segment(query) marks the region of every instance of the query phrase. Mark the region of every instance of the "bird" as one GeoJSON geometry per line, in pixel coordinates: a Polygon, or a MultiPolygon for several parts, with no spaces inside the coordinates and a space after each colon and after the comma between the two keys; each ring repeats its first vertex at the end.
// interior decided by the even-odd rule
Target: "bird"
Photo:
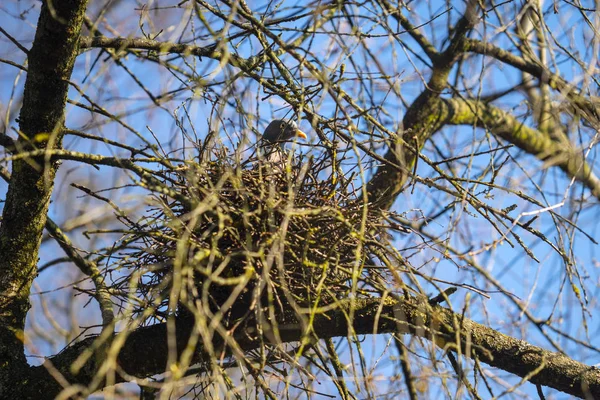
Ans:
{"type": "Polygon", "coordinates": [[[285,141],[292,139],[295,137],[299,137],[303,139],[307,139],[307,134],[300,130],[294,121],[288,121],[277,119],[275,119],[268,125],[263,134],[262,139],[269,144],[279,144],[283,145],[285,141]]]}
{"type": "Polygon", "coordinates": [[[261,139],[260,148],[261,157],[269,163],[280,167],[285,165],[288,158],[284,148],[286,142],[296,138],[308,139],[308,135],[298,128],[297,124],[293,121],[288,121],[277,119],[275,119],[268,125],[263,134],[261,139]]]}

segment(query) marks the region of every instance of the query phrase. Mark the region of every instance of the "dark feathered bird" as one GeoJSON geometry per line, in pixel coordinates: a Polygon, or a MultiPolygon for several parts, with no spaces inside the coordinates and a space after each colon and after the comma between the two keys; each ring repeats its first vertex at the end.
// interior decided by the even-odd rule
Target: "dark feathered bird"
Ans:
{"type": "Polygon", "coordinates": [[[292,121],[287,121],[276,119],[271,122],[264,131],[262,138],[262,142],[260,145],[260,149],[263,159],[274,166],[280,168],[285,166],[288,156],[284,150],[285,142],[297,137],[303,139],[307,139],[307,135],[299,129],[296,123],[292,121]]]}
{"type": "Polygon", "coordinates": [[[274,120],[268,125],[263,134],[263,140],[269,144],[282,143],[295,137],[298,137],[303,139],[307,139],[307,135],[302,131],[298,127],[295,122],[291,121],[286,121],[278,119],[274,120]]]}

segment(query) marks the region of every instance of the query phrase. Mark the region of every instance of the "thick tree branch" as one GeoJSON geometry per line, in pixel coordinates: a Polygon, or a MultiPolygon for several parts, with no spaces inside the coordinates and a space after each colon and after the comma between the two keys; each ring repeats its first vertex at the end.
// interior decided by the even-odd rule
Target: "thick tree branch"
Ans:
{"type": "MultiPolygon", "coordinates": [[[[391,333],[410,334],[428,339],[445,350],[459,353],[522,377],[529,377],[532,383],[551,387],[578,397],[600,397],[600,370],[575,361],[563,354],[552,352],[508,336],[486,326],[479,324],[440,306],[430,305],[427,300],[403,297],[396,299],[358,299],[353,305],[349,302],[335,310],[314,316],[313,331],[318,338],[323,339],[346,336],[352,331],[358,335],[391,333]],[[354,307],[351,331],[347,317],[350,313],[350,307],[354,307]]],[[[167,324],[157,324],[130,332],[118,356],[119,367],[128,374],[141,378],[165,372],[169,356],[167,324]]],[[[71,364],[84,351],[92,347],[96,337],[90,337],[74,345],[47,361],[71,383],[87,384],[98,370],[93,357],[76,375],[71,372],[71,364]]],[[[44,366],[34,368],[37,379],[30,389],[32,393],[57,393],[62,389],[52,378],[46,377],[48,369],[44,366]]],[[[301,340],[307,334],[299,328],[301,324],[290,320],[279,323],[280,343],[270,342],[274,346],[301,340]]],[[[268,335],[260,339],[253,329],[236,332],[235,339],[240,348],[245,351],[256,349],[269,340],[268,335]]],[[[178,320],[175,333],[179,355],[185,349],[195,326],[190,320],[178,320]]],[[[194,355],[194,362],[206,361],[203,347],[199,344],[194,355]]],[[[212,346],[218,350],[223,348],[223,339],[216,338],[212,346]]]]}
{"type": "MultiPolygon", "coordinates": [[[[47,217],[45,227],[48,232],[56,241],[66,254],[81,271],[92,279],[95,285],[97,294],[96,297],[99,303],[103,321],[103,327],[106,329],[112,329],[112,323],[114,319],[114,315],[112,307],[112,303],[102,275],[97,265],[81,256],[69,238],[51,218],[47,217]]],[[[8,171],[0,166],[0,177],[10,184],[11,177],[8,171]]]]}
{"type": "MultiPolygon", "coordinates": [[[[57,165],[41,157],[34,159],[15,161],[12,166],[12,178],[8,188],[0,233],[0,327],[0,359],[4,360],[0,368],[0,398],[15,398],[6,392],[15,389],[15,375],[23,374],[19,384],[28,385],[28,368],[25,358],[23,345],[25,318],[30,306],[28,299],[32,282],[37,273],[38,252],[45,223],[57,165]]],[[[19,148],[28,149],[33,145],[39,148],[61,148],[68,84],[77,54],[80,32],[87,2],[83,0],[66,0],[42,5],[37,31],[28,60],[29,65],[20,119],[21,136],[15,145],[19,148]]]]}
{"type": "Polygon", "coordinates": [[[469,51],[491,57],[512,66],[537,78],[559,92],[570,100],[571,105],[591,124],[597,127],[600,122],[600,100],[592,101],[583,96],[575,87],[558,75],[553,73],[543,66],[536,62],[526,59],[495,46],[491,43],[472,39],[465,40],[465,51],[469,51]]]}
{"type": "MultiPolygon", "coordinates": [[[[463,17],[458,21],[447,48],[440,54],[434,57],[432,74],[425,89],[409,107],[403,119],[404,134],[390,143],[390,147],[385,156],[388,162],[378,168],[368,185],[369,199],[376,200],[376,205],[382,209],[390,208],[407,180],[408,172],[412,169],[418,158],[418,153],[427,139],[441,126],[435,106],[442,92],[448,85],[448,79],[451,69],[463,53],[467,34],[475,25],[478,21],[477,14],[478,7],[476,1],[469,1],[463,17]],[[403,143],[410,143],[412,150],[408,148],[403,143]],[[403,168],[397,168],[393,166],[398,164],[403,168]]],[[[396,12],[394,18],[399,18],[396,12]]]]}
{"type": "MultiPolygon", "coordinates": [[[[390,162],[380,166],[367,188],[371,198],[378,199],[378,204],[383,208],[389,208],[404,185],[417,160],[417,153],[401,143],[410,143],[412,148],[419,151],[433,134],[447,124],[457,125],[468,124],[486,128],[550,165],[557,165],[570,176],[581,182],[592,191],[593,195],[600,198],[600,182],[584,159],[582,152],[551,140],[548,135],[525,126],[508,113],[487,104],[457,99],[443,100],[438,96],[447,85],[447,78],[450,70],[457,58],[466,51],[488,55],[528,73],[548,83],[548,85],[564,94],[576,109],[591,123],[598,123],[598,108],[597,104],[581,96],[577,90],[557,75],[551,73],[540,65],[486,43],[463,37],[475,21],[473,10],[467,10],[465,17],[458,23],[453,39],[445,52],[434,58],[434,66],[431,77],[426,88],[408,109],[403,121],[405,132],[401,140],[396,142],[385,155],[385,159],[390,162]]],[[[399,19],[398,10],[391,15],[399,19]]]]}
{"type": "Polygon", "coordinates": [[[547,166],[558,166],[570,177],[582,182],[592,193],[596,197],[600,199],[600,181],[593,172],[591,166],[585,162],[583,150],[570,147],[567,143],[554,141],[547,135],[540,131],[530,128],[510,114],[490,104],[474,100],[453,99],[442,99],[437,106],[439,112],[447,115],[443,124],[456,125],[473,125],[490,130],[493,133],[539,159],[546,162],[547,166]]]}
{"type": "MultiPolygon", "coordinates": [[[[455,98],[449,99],[436,98],[428,101],[428,109],[416,109],[423,113],[416,120],[425,121],[414,125],[418,131],[430,134],[419,137],[418,148],[422,148],[425,142],[445,125],[468,125],[488,129],[493,133],[546,163],[546,166],[558,166],[570,177],[584,184],[592,193],[596,197],[600,199],[600,179],[594,174],[590,165],[585,162],[584,150],[571,147],[562,142],[556,142],[543,132],[530,128],[510,114],[488,103],[475,100],[467,100],[455,98]]],[[[400,169],[389,165],[381,167],[379,173],[388,175],[390,179],[397,179],[404,184],[408,175],[400,169]]]]}

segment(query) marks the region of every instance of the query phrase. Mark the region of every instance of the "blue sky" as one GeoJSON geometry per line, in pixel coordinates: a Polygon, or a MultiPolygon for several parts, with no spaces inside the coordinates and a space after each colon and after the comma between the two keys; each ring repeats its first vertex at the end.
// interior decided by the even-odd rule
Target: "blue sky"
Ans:
{"type": "MultiPolygon", "coordinates": [[[[172,61],[192,74],[188,77],[165,71],[163,66],[129,56],[121,60],[152,94],[178,90],[175,98],[156,107],[130,75],[95,50],[79,55],[72,81],[114,115],[123,115],[127,128],[72,105],[68,106],[67,126],[134,146],[143,146],[143,140],[161,145],[166,153],[186,147],[186,153],[174,153],[185,159],[195,155],[190,138],[202,140],[212,128],[227,146],[236,146],[243,137],[250,143],[271,118],[289,118],[292,114],[282,99],[268,95],[252,80],[240,79],[225,91],[217,82],[239,72],[229,68],[221,69],[215,60],[189,58],[172,61]],[[220,120],[206,99],[219,98],[223,108],[220,120]],[[252,120],[241,117],[240,111],[256,116],[252,120]]],[[[478,253],[474,259],[539,318],[551,317],[558,327],[593,346],[599,346],[596,296],[599,277],[596,245],[582,233],[557,230],[550,212],[543,212],[532,225],[554,243],[566,242],[577,264],[567,267],[557,253],[538,238],[521,230],[514,231],[541,262],[533,261],[510,235],[514,248],[507,244],[486,248],[501,235],[468,204],[444,196],[422,184],[416,184],[400,196],[393,209],[414,221],[447,210],[443,217],[428,224],[429,233],[440,236],[461,251],[478,253]],[[588,310],[582,310],[572,287],[585,288],[589,299],[588,310]],[[567,268],[577,268],[583,281],[565,279],[567,268]],[[583,314],[589,330],[585,334],[583,314]]],[[[410,102],[422,91],[430,70],[420,59],[423,54],[405,32],[392,39],[371,17],[370,10],[363,10],[365,17],[355,20],[369,46],[361,46],[346,35],[342,37],[347,48],[331,41],[325,31],[334,29],[328,25],[312,42],[308,59],[318,61],[332,80],[345,64],[343,88],[357,97],[367,97],[381,109],[375,115],[387,128],[398,129],[406,109],[402,101],[410,102]],[[374,80],[361,87],[356,79],[373,73],[374,80]],[[367,50],[377,55],[370,59],[367,50]]],[[[467,127],[446,127],[425,146],[423,154],[435,162],[444,157],[466,156],[464,163],[453,163],[455,177],[475,177],[490,164],[510,163],[497,178],[497,183],[525,191],[537,190],[533,196],[547,206],[566,202],[554,211],[565,218],[574,219],[583,231],[597,239],[598,201],[582,205],[578,200],[582,188],[577,183],[568,189],[568,179],[557,169],[542,169],[542,163],[514,148],[474,157],[470,155],[501,144],[484,130],[467,127]]],[[[503,332],[550,349],[548,341],[516,309],[509,295],[500,292],[459,258],[428,249],[416,235],[397,236],[396,245],[414,266],[442,280],[469,284],[488,292],[489,299],[461,288],[452,298],[454,310],[461,310],[469,303],[467,315],[503,332]]],[[[83,250],[105,245],[116,239],[110,235],[83,236],[83,232],[108,227],[102,220],[112,212],[68,185],[75,182],[99,189],[131,184],[131,177],[109,167],[90,168],[66,161],[60,170],[49,216],[60,224],[75,218],[85,223],[69,235],[83,250]]],[[[124,36],[141,37],[144,32],[158,34],[157,40],[176,41],[183,35],[184,39],[201,46],[212,42],[207,38],[195,37],[191,28],[183,23],[185,11],[170,7],[178,2],[160,4],[165,8],[136,13],[138,18],[131,18],[132,5],[124,1],[105,16],[124,36]]],[[[56,310],[82,305],[87,299],[83,294],[75,298],[68,286],[82,277],[69,262],[46,268],[36,281],[35,293],[50,292],[34,296],[36,322],[48,332],[56,330],[41,306],[42,297],[56,310]]],[[[488,57],[474,56],[463,62],[464,77],[455,80],[463,96],[471,92],[484,97],[517,85],[521,77],[512,67],[493,65],[488,57]]],[[[589,63],[595,53],[589,27],[578,10],[560,2],[560,13],[554,14],[549,3],[545,16],[549,35],[589,63]]],[[[445,43],[449,25],[455,23],[464,3],[454,1],[450,10],[445,2],[410,2],[410,8],[422,19],[413,21],[416,26],[437,17],[422,29],[438,49],[445,43]]],[[[0,26],[29,48],[34,32],[39,4],[12,1],[0,6],[0,26]]],[[[0,108],[4,130],[14,137],[15,120],[25,78],[16,67],[0,62],[0,108]],[[6,116],[12,100],[12,113],[6,116]]],[[[498,16],[511,16],[520,3],[509,2],[488,13],[488,26],[479,26],[471,37],[484,37],[497,46],[515,50],[499,28],[498,16]]],[[[505,191],[495,190],[485,193],[481,187],[473,186],[471,191],[496,209],[517,205],[511,216],[540,209],[505,191]]],[[[104,193],[134,213],[143,213],[145,192],[134,186],[104,193]]],[[[127,152],[103,144],[70,136],[64,142],[66,148],[98,154],[128,156],[127,152]]],[[[569,81],[579,82],[583,70],[558,49],[552,58],[552,69],[569,81]]],[[[590,364],[600,363],[598,353],[544,330],[577,360],[590,364]]],[[[251,9],[279,16],[302,12],[294,2],[275,3],[249,2],[251,9]]],[[[83,325],[99,321],[95,303],[77,311],[75,322],[58,313],[58,325],[83,325]]],[[[525,115],[528,109],[522,94],[511,94],[493,103],[516,115],[525,115]]],[[[22,64],[26,57],[0,34],[0,58],[22,64]]],[[[330,96],[315,97],[313,107],[326,119],[340,114],[330,96]]],[[[316,82],[289,56],[280,57],[301,86],[316,82]]],[[[51,239],[43,242],[39,266],[64,256],[51,239]]],[[[308,15],[275,32],[286,40],[299,36],[297,30],[310,20],[308,15]]],[[[318,138],[308,121],[301,120],[301,129],[312,134],[309,143],[318,147],[301,146],[295,151],[319,154],[318,138]]],[[[262,49],[256,40],[238,40],[238,54],[247,57],[262,49]]],[[[370,337],[364,342],[375,363],[388,338],[382,337],[371,343],[370,337]]],[[[53,354],[65,344],[58,337],[52,346],[39,341],[39,354],[53,354]]],[[[419,161],[417,175],[437,179],[437,175],[425,162],[419,161]]],[[[591,139],[589,130],[573,131],[573,140],[587,144],[591,139]]],[[[386,376],[397,366],[387,359],[379,375],[386,376]]],[[[75,89],[70,89],[69,99],[88,104],[75,89]]],[[[422,280],[426,292],[436,294],[433,287],[422,280]]],[[[94,16],[100,3],[93,2],[89,12],[94,16]]],[[[364,119],[355,119],[359,128],[368,128],[364,119]]],[[[590,78],[589,91],[597,93],[596,83],[590,78]]],[[[0,197],[5,196],[6,184],[0,181],[0,197]]],[[[348,25],[339,24],[338,29],[349,31],[348,25]]],[[[532,385],[526,385],[527,393],[534,394],[532,385]]],[[[222,26],[215,23],[211,28],[218,31],[222,26]]],[[[265,78],[274,71],[265,70],[265,78]]]]}

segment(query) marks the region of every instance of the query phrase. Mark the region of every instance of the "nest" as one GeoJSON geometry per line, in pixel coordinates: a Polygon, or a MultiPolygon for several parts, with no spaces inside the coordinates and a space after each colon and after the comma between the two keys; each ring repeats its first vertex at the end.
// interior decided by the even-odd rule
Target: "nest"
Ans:
{"type": "Polygon", "coordinates": [[[360,198],[353,189],[353,179],[341,176],[324,156],[321,160],[297,159],[275,165],[262,159],[254,158],[241,162],[220,148],[198,162],[188,162],[178,168],[160,172],[161,185],[154,184],[155,205],[141,221],[130,225],[136,242],[142,242],[141,250],[130,256],[127,266],[138,272],[136,284],[137,296],[144,299],[140,312],[152,305],[160,317],[175,312],[182,316],[191,316],[201,312],[219,316],[229,324],[256,316],[256,311],[269,309],[269,314],[282,316],[317,306],[332,306],[358,289],[367,290],[363,282],[373,258],[372,247],[381,242],[381,218],[367,212],[360,198]],[[174,291],[177,295],[177,308],[168,305],[174,291]]]}

